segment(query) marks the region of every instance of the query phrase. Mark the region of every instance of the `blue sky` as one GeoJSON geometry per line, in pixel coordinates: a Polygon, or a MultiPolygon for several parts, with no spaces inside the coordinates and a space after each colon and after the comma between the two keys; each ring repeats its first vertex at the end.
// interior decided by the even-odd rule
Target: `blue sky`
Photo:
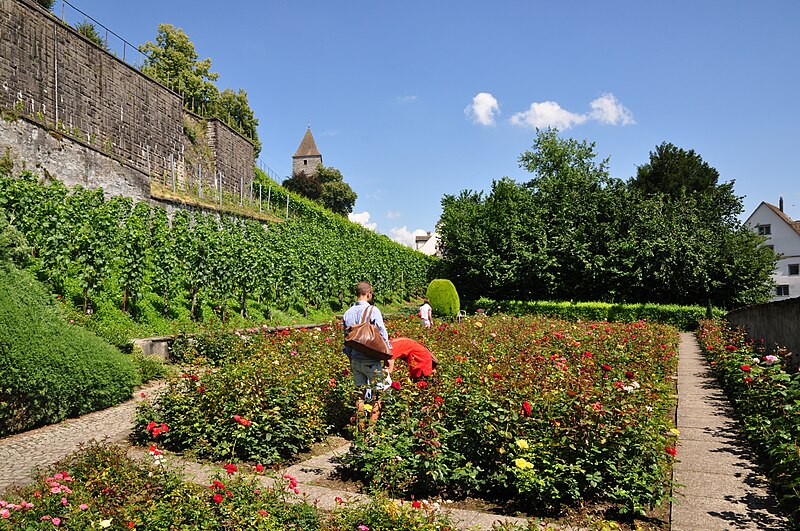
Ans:
{"type": "MultiPolygon", "coordinates": [[[[599,157],[610,157],[610,175],[628,180],[663,141],[694,150],[719,171],[723,181],[735,180],[735,192],[744,198],[743,220],[762,200],[775,204],[783,195],[788,216],[800,220],[800,182],[798,178],[799,106],[800,3],[795,0],[753,1],[719,0],[658,2],[624,1],[417,1],[391,2],[378,0],[318,1],[286,0],[212,2],[175,0],[122,3],[105,0],[68,0],[135,46],[155,39],[158,23],[170,23],[186,31],[201,58],[211,58],[219,88],[243,88],[260,123],[261,160],[281,177],[289,176],[292,157],[309,123],[326,165],[338,168],[359,196],[353,212],[359,221],[400,241],[410,242],[415,230],[433,230],[441,212],[441,197],[468,189],[489,191],[492,181],[507,176],[522,182],[531,177],[517,166],[517,158],[532,145],[536,126],[558,125],[562,136],[595,142],[599,157]]],[[[83,17],[65,5],[67,21],[83,17]]],[[[60,16],[63,3],[57,0],[52,10],[60,16]]]]}

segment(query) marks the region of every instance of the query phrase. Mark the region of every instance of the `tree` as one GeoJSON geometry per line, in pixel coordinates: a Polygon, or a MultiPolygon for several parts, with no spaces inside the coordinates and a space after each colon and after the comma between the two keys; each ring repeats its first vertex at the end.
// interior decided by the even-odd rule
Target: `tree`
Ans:
{"type": "Polygon", "coordinates": [[[258,121],[255,117],[248,100],[247,93],[242,89],[236,92],[229,88],[225,88],[219,95],[214,104],[214,116],[227,123],[244,135],[252,140],[254,145],[254,154],[257,159],[261,149],[261,143],[258,137],[257,131],[258,121]]]}
{"type": "Polygon", "coordinates": [[[336,168],[319,165],[314,173],[322,186],[322,191],[320,199],[323,206],[336,213],[345,216],[352,212],[354,206],[357,199],[357,195],[348,184],[344,182],[341,172],[336,168]]]}
{"type": "Polygon", "coordinates": [[[146,56],[142,72],[182,95],[186,106],[190,108],[199,110],[203,113],[207,112],[218,97],[218,90],[214,83],[219,74],[211,72],[211,58],[199,60],[193,44],[183,30],[170,24],[159,24],[156,43],[148,42],[139,47],[139,51],[146,56]]]}
{"type": "Polygon", "coordinates": [[[687,151],[677,147],[670,143],[665,142],[657,146],[655,152],[650,152],[650,159],[648,163],[638,166],[636,178],[630,180],[630,187],[640,191],[647,195],[663,193],[674,199],[684,196],[689,193],[707,193],[713,191],[717,186],[719,175],[718,171],[709,165],[697,154],[692,150],[687,151]]]}
{"type": "Polygon", "coordinates": [[[52,10],[52,7],[55,1],[56,0],[37,0],[37,3],[42,7],[48,10],[52,10]]]}
{"type": "Polygon", "coordinates": [[[719,183],[720,173],[692,150],[685,150],[665,141],[652,152],[648,163],[638,167],[637,176],[628,183],[628,187],[641,200],[649,199],[661,204],[659,211],[664,214],[659,227],[662,231],[668,226],[672,231],[664,236],[670,243],[670,259],[665,257],[661,264],[661,278],[673,287],[663,297],[673,299],[666,302],[690,302],[704,304],[709,301],[720,306],[731,307],[765,301],[769,298],[770,276],[775,264],[775,255],[770,250],[761,248],[759,238],[744,228],[738,218],[743,209],[742,198],[735,195],[733,189],[734,181],[719,183]]]}
{"type": "Polygon", "coordinates": [[[319,180],[314,174],[310,175],[301,170],[289,178],[283,181],[282,186],[288,190],[297,193],[315,201],[321,198],[322,192],[322,185],[319,180]]]}
{"type": "Polygon", "coordinates": [[[75,28],[77,32],[108,52],[109,49],[105,40],[97,31],[95,26],[91,22],[85,21],[76,25],[75,28]]]}
{"type": "Polygon", "coordinates": [[[611,197],[621,189],[621,183],[608,177],[608,158],[596,163],[595,144],[571,139],[561,139],[556,129],[549,128],[538,131],[532,147],[518,158],[520,166],[535,175],[525,186],[530,190],[546,239],[545,252],[549,259],[544,274],[551,296],[564,300],[608,299],[608,294],[603,286],[606,282],[604,271],[609,253],[607,247],[617,214],[606,207],[617,202],[611,197]]]}
{"type": "Polygon", "coordinates": [[[253,140],[255,158],[260,154],[261,144],[257,132],[258,121],[250,107],[246,92],[241,88],[237,92],[229,88],[220,93],[214,82],[219,78],[218,74],[211,72],[211,58],[199,60],[194,45],[181,28],[176,28],[170,24],[161,24],[158,28],[156,43],[148,42],[138,48],[146,57],[142,72],[182,95],[185,107],[207,117],[215,117],[228,124],[244,136],[253,140]]]}

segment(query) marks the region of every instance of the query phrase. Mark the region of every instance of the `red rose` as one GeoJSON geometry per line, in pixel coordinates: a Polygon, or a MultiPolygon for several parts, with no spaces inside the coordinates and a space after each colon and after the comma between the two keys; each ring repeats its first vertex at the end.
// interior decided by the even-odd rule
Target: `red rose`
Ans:
{"type": "Polygon", "coordinates": [[[443,399],[441,396],[437,395],[434,397],[434,401],[438,404],[440,405],[443,403],[443,399]]]}
{"type": "Polygon", "coordinates": [[[634,372],[630,371],[626,371],[625,374],[626,378],[631,379],[635,378],[634,377],[634,372]]]}
{"type": "Polygon", "coordinates": [[[391,388],[398,391],[401,389],[401,386],[399,382],[395,381],[391,383],[391,388]]]}
{"type": "Polygon", "coordinates": [[[238,467],[235,465],[231,464],[227,464],[223,466],[223,467],[228,474],[233,474],[238,471],[238,467]]]}
{"type": "Polygon", "coordinates": [[[676,447],[672,446],[668,446],[664,448],[667,454],[668,453],[670,456],[675,457],[677,453],[677,451],[676,447]]]}
{"type": "Polygon", "coordinates": [[[424,388],[426,388],[428,385],[429,384],[425,381],[419,381],[421,382],[417,382],[417,387],[421,389],[424,388]]]}
{"type": "Polygon", "coordinates": [[[745,372],[749,372],[751,371],[751,367],[748,365],[743,365],[739,368],[745,372]]]}
{"type": "Polygon", "coordinates": [[[213,501],[216,503],[221,503],[223,500],[223,496],[219,493],[218,493],[213,496],[213,501]]]}
{"type": "Polygon", "coordinates": [[[753,378],[748,376],[744,378],[745,383],[752,383],[753,379],[753,378]]]}
{"type": "Polygon", "coordinates": [[[459,376],[460,377],[456,377],[455,381],[457,384],[461,384],[463,381],[463,379],[459,376]]]}
{"type": "Polygon", "coordinates": [[[611,371],[612,369],[612,367],[611,366],[606,364],[602,364],[601,367],[604,371],[611,371]]]}
{"type": "Polygon", "coordinates": [[[255,468],[257,472],[263,472],[265,468],[264,467],[261,463],[257,464],[255,468]]]}
{"type": "Polygon", "coordinates": [[[415,508],[421,508],[421,504],[419,501],[415,500],[413,501],[412,502],[412,507],[415,508]]]}
{"type": "Polygon", "coordinates": [[[530,416],[532,412],[532,408],[530,403],[527,401],[523,401],[522,404],[523,413],[526,417],[530,416]]]}

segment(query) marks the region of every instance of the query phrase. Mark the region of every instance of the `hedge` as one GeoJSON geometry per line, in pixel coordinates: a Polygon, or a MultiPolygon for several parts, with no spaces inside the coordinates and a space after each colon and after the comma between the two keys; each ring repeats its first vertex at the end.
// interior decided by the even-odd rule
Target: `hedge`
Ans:
{"type": "MultiPolygon", "coordinates": [[[[488,313],[505,313],[517,316],[532,314],[546,316],[568,320],[587,320],[617,322],[635,322],[644,320],[673,325],[683,330],[695,329],[699,320],[706,318],[708,309],[701,306],[683,306],[671,304],[633,304],[593,302],[518,301],[498,301],[482,297],[471,305],[472,311],[481,310],[488,313]]],[[[724,310],[713,308],[712,312],[713,318],[722,318],[725,314],[724,310]]]]}
{"type": "Polygon", "coordinates": [[[70,325],[46,292],[44,287],[27,272],[0,264],[0,437],[112,406],[130,398],[138,379],[134,361],[92,333],[78,326],[70,325]]]}

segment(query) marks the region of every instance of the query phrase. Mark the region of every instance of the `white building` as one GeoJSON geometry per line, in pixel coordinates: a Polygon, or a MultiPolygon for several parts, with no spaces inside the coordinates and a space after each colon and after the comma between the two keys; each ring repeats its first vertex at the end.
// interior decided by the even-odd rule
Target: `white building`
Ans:
{"type": "Polygon", "coordinates": [[[415,236],[415,250],[427,255],[441,257],[439,250],[439,238],[437,233],[429,231],[424,235],[419,235],[415,236]]]}
{"type": "Polygon", "coordinates": [[[744,223],[753,230],[766,238],[764,245],[771,247],[780,257],[773,275],[776,286],[772,301],[782,300],[800,296],[800,220],[794,222],[783,212],[783,198],[780,198],[778,207],[763,201],[744,223]]]}

